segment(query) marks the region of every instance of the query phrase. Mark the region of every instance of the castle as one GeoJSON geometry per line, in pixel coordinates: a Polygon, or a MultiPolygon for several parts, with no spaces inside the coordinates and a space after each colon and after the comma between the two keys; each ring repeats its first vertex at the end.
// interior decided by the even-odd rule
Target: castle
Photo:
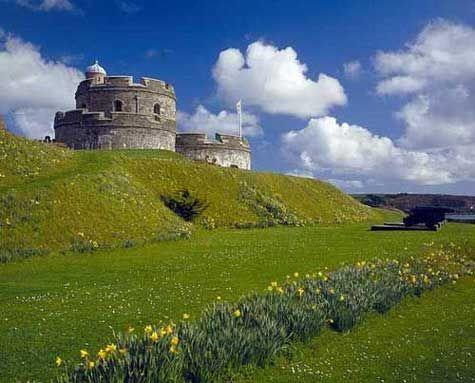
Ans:
{"type": "Polygon", "coordinates": [[[251,153],[248,141],[239,136],[218,134],[212,140],[202,133],[177,133],[176,114],[176,95],[173,87],[161,80],[143,77],[139,83],[134,83],[132,76],[108,76],[105,70],[97,62],[86,69],[86,79],[79,84],[75,96],[77,109],[64,112],[57,112],[54,120],[55,140],[75,149],[164,149],[178,152],[191,159],[204,161],[227,167],[235,167],[243,169],[251,169],[251,153]]]}

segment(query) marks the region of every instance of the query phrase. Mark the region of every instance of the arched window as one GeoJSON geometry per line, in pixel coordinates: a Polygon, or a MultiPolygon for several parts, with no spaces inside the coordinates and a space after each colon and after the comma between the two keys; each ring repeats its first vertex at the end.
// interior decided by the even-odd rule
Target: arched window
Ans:
{"type": "Polygon", "coordinates": [[[160,115],[161,109],[159,104],[155,104],[153,110],[155,114],[160,115]]]}
{"type": "Polygon", "coordinates": [[[115,100],[114,103],[114,111],[117,112],[122,112],[123,108],[123,104],[122,101],[118,100],[115,100]]]}

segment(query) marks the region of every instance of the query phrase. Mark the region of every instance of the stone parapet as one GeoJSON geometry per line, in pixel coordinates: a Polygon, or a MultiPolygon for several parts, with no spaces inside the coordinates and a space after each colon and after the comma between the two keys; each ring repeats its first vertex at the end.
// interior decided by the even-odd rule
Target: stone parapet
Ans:
{"type": "Polygon", "coordinates": [[[209,139],[206,134],[198,133],[178,133],[176,139],[176,151],[191,159],[202,161],[215,164],[226,167],[235,167],[243,169],[251,169],[251,154],[250,147],[247,141],[237,136],[216,134],[215,139],[209,139]]]}

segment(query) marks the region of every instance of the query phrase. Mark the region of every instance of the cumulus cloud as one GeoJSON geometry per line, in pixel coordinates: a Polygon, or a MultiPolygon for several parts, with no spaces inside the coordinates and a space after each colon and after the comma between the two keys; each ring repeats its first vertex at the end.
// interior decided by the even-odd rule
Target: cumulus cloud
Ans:
{"type": "MultiPolygon", "coordinates": [[[[178,123],[180,131],[193,132],[202,132],[206,133],[210,136],[212,136],[216,133],[238,135],[238,117],[237,113],[233,113],[223,110],[217,114],[215,114],[207,110],[203,105],[199,105],[192,115],[184,112],[178,112],[178,123]]],[[[259,119],[255,115],[244,112],[242,116],[243,135],[250,137],[257,136],[264,134],[259,123],[259,119]]]]}
{"type": "Polygon", "coordinates": [[[375,135],[365,128],[360,126],[345,123],[339,124],[335,118],[329,117],[311,119],[304,129],[290,131],[283,136],[284,151],[288,154],[292,164],[305,171],[310,171],[316,176],[328,176],[329,179],[346,180],[351,179],[353,188],[363,185],[355,181],[368,179],[392,182],[397,181],[404,181],[418,185],[437,185],[475,179],[475,159],[471,153],[475,146],[467,147],[462,146],[440,151],[421,151],[409,150],[399,147],[389,138],[375,135]]]}
{"type": "Polygon", "coordinates": [[[217,83],[217,94],[227,105],[233,105],[238,99],[242,99],[249,105],[258,107],[265,112],[275,114],[284,114],[304,118],[325,115],[332,107],[346,104],[346,96],[343,88],[338,80],[325,74],[319,74],[315,81],[307,76],[308,67],[299,61],[296,51],[291,47],[281,49],[258,41],[249,45],[244,56],[238,49],[230,48],[221,52],[213,70],[213,76],[217,83]]]}
{"type": "Polygon", "coordinates": [[[16,0],[16,3],[21,6],[37,11],[44,11],[46,12],[54,10],[67,11],[73,11],[75,8],[74,4],[68,0],[43,0],[39,1],[31,0],[16,0]]]}
{"type": "Polygon", "coordinates": [[[412,42],[407,43],[405,49],[394,52],[379,52],[375,58],[375,67],[381,78],[376,89],[380,95],[397,95],[410,98],[396,115],[405,125],[405,135],[397,142],[408,149],[419,149],[450,148],[461,145],[475,144],[475,64],[475,29],[467,25],[457,24],[442,20],[438,20],[427,25],[412,42]]]}
{"type": "Polygon", "coordinates": [[[75,108],[74,95],[77,85],[83,78],[83,74],[79,71],[60,62],[49,61],[42,56],[38,48],[12,35],[6,35],[0,53],[0,113],[11,114],[15,123],[15,130],[27,136],[36,138],[53,133],[52,127],[55,111],[75,108]]]}
{"type": "Polygon", "coordinates": [[[361,75],[362,67],[361,63],[359,61],[355,60],[347,63],[344,63],[343,66],[344,72],[346,77],[351,79],[355,79],[359,77],[361,75]]]}

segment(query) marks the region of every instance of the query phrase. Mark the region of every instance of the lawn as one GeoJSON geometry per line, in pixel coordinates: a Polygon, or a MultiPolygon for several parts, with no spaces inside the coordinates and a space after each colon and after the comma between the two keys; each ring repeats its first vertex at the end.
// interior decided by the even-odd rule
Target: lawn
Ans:
{"type": "MultiPolygon", "coordinates": [[[[195,318],[207,303],[214,301],[219,296],[227,300],[235,300],[243,294],[252,291],[263,291],[271,280],[283,280],[286,275],[296,271],[303,274],[327,267],[332,270],[342,262],[351,262],[361,259],[392,257],[403,258],[421,251],[424,243],[432,241],[475,241],[475,226],[456,224],[447,225],[441,232],[369,232],[368,224],[326,225],[295,228],[279,227],[265,229],[197,231],[190,240],[163,242],[143,247],[99,251],[92,254],[51,255],[0,265],[0,381],[7,382],[37,378],[45,380],[55,374],[54,359],[58,355],[67,360],[79,360],[79,349],[84,348],[95,351],[106,342],[113,330],[123,330],[130,325],[135,327],[170,319],[178,321],[185,312],[195,318]]],[[[431,347],[433,343],[454,356],[446,360],[448,369],[459,357],[451,335],[460,329],[468,331],[475,318],[473,300],[468,292],[474,287],[465,282],[458,287],[462,293],[445,299],[443,294],[450,290],[446,288],[440,289],[438,301],[442,303],[438,310],[424,311],[425,326],[414,334],[431,347]],[[454,312],[452,306],[462,311],[462,299],[465,303],[464,321],[454,322],[454,327],[440,325],[440,338],[432,335],[433,326],[426,325],[454,312]]],[[[349,336],[325,334],[315,340],[315,346],[343,342],[338,350],[341,359],[332,366],[327,366],[335,377],[354,367],[355,346],[363,340],[374,339],[379,332],[365,332],[366,323],[349,336]]],[[[328,362],[333,361],[319,348],[316,356],[310,346],[299,348],[306,363],[319,363],[321,357],[328,362]]],[[[390,323],[398,318],[393,311],[388,317],[371,317],[367,323],[390,323]]],[[[373,366],[373,371],[390,381],[387,364],[380,368],[373,366]]],[[[409,330],[416,324],[410,320],[398,322],[399,331],[409,330]]],[[[403,362],[417,368],[422,363],[416,358],[406,358],[403,362]]],[[[462,345],[475,353],[473,346],[467,338],[462,345]]],[[[267,369],[268,376],[279,377],[282,373],[267,369]]],[[[406,302],[410,314],[417,301],[406,302]]],[[[413,348],[413,344],[407,343],[408,350],[413,348]]],[[[427,297],[430,306],[432,293],[427,297]]]]}
{"type": "Polygon", "coordinates": [[[383,316],[377,314],[371,315],[360,325],[348,334],[343,334],[328,330],[307,344],[297,346],[291,358],[281,358],[273,367],[254,370],[252,376],[237,381],[241,383],[286,382],[324,382],[328,383],[347,382],[415,382],[419,383],[466,382],[475,382],[475,306],[474,302],[475,290],[475,280],[471,277],[451,286],[437,289],[424,295],[420,298],[410,298],[383,316]]]}

